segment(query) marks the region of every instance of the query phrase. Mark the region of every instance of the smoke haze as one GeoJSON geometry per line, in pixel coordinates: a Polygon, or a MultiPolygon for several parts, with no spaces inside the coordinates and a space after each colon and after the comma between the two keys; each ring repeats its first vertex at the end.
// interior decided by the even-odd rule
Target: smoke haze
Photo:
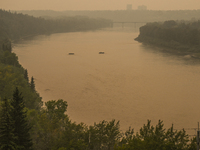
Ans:
{"type": "Polygon", "coordinates": [[[126,5],[128,4],[132,4],[132,9],[137,9],[138,6],[143,5],[147,6],[147,9],[152,10],[186,10],[184,9],[190,10],[199,9],[200,7],[200,0],[0,0],[0,7],[1,9],[10,10],[54,10],[58,11],[69,10],[122,10],[126,9],[126,5]]]}

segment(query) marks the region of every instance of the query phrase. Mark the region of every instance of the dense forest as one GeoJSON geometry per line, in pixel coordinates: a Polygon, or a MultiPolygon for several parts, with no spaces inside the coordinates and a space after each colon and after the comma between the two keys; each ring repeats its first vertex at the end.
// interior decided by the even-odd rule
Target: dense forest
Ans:
{"type": "MultiPolygon", "coordinates": [[[[115,120],[107,121],[104,120],[89,126],[83,123],[77,123],[72,121],[67,114],[68,103],[62,99],[56,100],[51,100],[43,104],[42,99],[35,89],[34,77],[28,77],[28,71],[19,64],[17,56],[12,51],[12,43],[10,39],[16,39],[25,36],[48,33],[54,33],[55,31],[51,24],[48,25],[45,19],[31,17],[27,15],[15,14],[1,10],[0,17],[1,21],[0,28],[0,35],[1,39],[0,44],[0,150],[139,150],[137,149],[143,150],[147,149],[152,150],[164,150],[168,149],[179,150],[192,150],[196,149],[196,138],[190,139],[183,128],[179,131],[174,129],[173,125],[168,129],[164,128],[164,122],[159,120],[157,125],[153,126],[149,120],[141,128],[136,134],[131,126],[124,134],[120,129],[120,122],[115,120]]],[[[90,22],[93,26],[93,21],[84,23],[89,27],[90,22]]],[[[67,22],[57,24],[57,20],[54,25],[63,25],[67,22]]],[[[80,29],[78,25],[78,30],[72,30],[75,31],[79,31],[80,29]]],[[[68,31],[71,30],[70,25],[68,31]]],[[[105,24],[99,26],[103,27],[105,24]]],[[[66,28],[63,32],[67,31],[66,28]]]]}
{"type": "Polygon", "coordinates": [[[144,26],[140,27],[140,33],[138,37],[135,40],[146,43],[152,44],[154,45],[168,48],[173,49],[172,52],[182,55],[186,55],[189,54],[193,56],[194,57],[199,57],[200,55],[200,49],[199,51],[200,45],[200,21],[180,21],[168,20],[170,21],[149,23],[144,26]]]}
{"type": "Polygon", "coordinates": [[[93,30],[108,27],[111,25],[111,21],[106,19],[97,19],[86,17],[79,17],[81,16],[73,17],[64,17],[52,20],[53,19],[45,19],[40,17],[38,18],[20,13],[20,14],[15,12],[15,13],[8,12],[0,9],[0,40],[5,38],[6,37],[12,40],[27,37],[25,36],[30,36],[42,34],[48,34],[62,32],[67,32],[82,31],[93,30]]]}

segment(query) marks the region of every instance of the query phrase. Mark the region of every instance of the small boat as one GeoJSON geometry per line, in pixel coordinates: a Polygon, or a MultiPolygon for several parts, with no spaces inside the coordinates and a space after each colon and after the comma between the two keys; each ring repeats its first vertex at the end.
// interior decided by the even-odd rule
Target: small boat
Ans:
{"type": "Polygon", "coordinates": [[[104,52],[99,52],[99,54],[104,54],[104,52]]]}
{"type": "Polygon", "coordinates": [[[69,53],[69,55],[74,55],[74,53],[69,53]]]}

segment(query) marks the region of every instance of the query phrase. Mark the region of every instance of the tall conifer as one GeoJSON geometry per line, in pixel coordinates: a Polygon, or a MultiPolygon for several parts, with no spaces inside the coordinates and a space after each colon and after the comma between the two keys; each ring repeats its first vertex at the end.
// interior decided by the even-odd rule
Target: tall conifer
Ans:
{"type": "Polygon", "coordinates": [[[11,102],[12,110],[11,114],[13,118],[14,122],[14,135],[18,138],[16,138],[15,142],[17,145],[19,150],[32,150],[32,140],[31,140],[29,132],[30,128],[28,124],[27,115],[25,109],[24,101],[22,95],[19,91],[17,87],[15,91],[14,90],[13,98],[11,102]]]}
{"type": "Polygon", "coordinates": [[[11,108],[9,103],[7,99],[3,99],[2,104],[2,109],[0,115],[0,150],[15,150],[16,148],[15,137],[14,133],[13,122],[12,118],[10,114],[10,110],[11,108]]]}
{"type": "Polygon", "coordinates": [[[33,76],[32,75],[30,86],[33,91],[35,91],[35,84],[33,76]]]}
{"type": "Polygon", "coordinates": [[[24,74],[24,78],[28,81],[26,82],[29,82],[28,72],[26,68],[25,70],[24,74]]]}

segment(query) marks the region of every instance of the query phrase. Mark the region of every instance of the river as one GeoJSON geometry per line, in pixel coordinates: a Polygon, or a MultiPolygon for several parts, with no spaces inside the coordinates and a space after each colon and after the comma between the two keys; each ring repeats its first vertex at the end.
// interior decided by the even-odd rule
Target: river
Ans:
{"type": "MultiPolygon", "coordinates": [[[[175,129],[190,128],[196,127],[199,120],[200,92],[200,67],[199,63],[185,59],[181,57],[159,52],[159,48],[144,45],[133,40],[140,33],[126,30],[105,29],[97,31],[85,32],[59,33],[46,36],[44,35],[35,37],[30,40],[23,40],[15,44],[13,50],[17,55],[21,64],[24,68],[28,69],[29,77],[34,76],[37,90],[43,98],[43,101],[62,99],[68,102],[68,108],[67,113],[73,121],[78,123],[83,122],[89,125],[104,120],[110,121],[112,119],[120,120],[121,131],[125,131],[130,125],[137,132],[147,121],[147,119],[151,120],[153,125],[157,124],[159,119],[163,120],[166,128],[170,127],[173,122],[175,129]],[[74,53],[74,55],[67,55],[70,53],[74,53]],[[99,54],[99,52],[104,52],[104,54],[99,54]]],[[[192,130],[191,133],[196,133],[192,130]]]]}

